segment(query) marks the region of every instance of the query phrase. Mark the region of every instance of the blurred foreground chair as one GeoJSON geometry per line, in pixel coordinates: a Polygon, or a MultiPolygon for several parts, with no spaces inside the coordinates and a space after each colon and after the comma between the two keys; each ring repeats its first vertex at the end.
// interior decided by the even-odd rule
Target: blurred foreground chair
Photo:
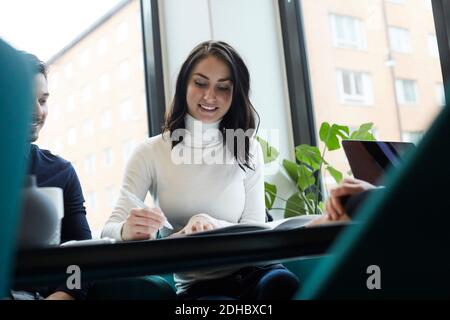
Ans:
{"type": "Polygon", "coordinates": [[[450,109],[447,105],[442,111],[417,148],[408,155],[404,166],[397,171],[390,172],[385,190],[369,197],[356,214],[355,219],[359,224],[344,231],[329,251],[330,255],[322,258],[296,295],[296,299],[405,299],[450,298],[450,258],[448,254],[450,247],[450,206],[448,201],[450,177],[450,109]]]}
{"type": "Polygon", "coordinates": [[[0,39],[0,146],[1,150],[0,165],[0,202],[1,206],[0,215],[0,299],[5,297],[11,284],[11,278],[13,255],[16,243],[16,235],[19,218],[20,206],[20,195],[26,167],[25,155],[27,151],[28,131],[28,124],[31,118],[32,100],[32,75],[21,54],[0,39]]]}

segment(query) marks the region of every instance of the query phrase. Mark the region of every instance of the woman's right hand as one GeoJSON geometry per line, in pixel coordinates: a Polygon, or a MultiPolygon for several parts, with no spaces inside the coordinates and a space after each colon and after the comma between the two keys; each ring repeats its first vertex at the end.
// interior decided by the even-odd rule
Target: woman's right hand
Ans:
{"type": "Polygon", "coordinates": [[[140,240],[155,239],[158,231],[163,225],[164,220],[166,219],[163,213],[160,208],[151,208],[153,209],[145,208],[141,209],[135,208],[130,211],[130,212],[124,224],[123,223],[121,234],[122,240],[140,240]]]}

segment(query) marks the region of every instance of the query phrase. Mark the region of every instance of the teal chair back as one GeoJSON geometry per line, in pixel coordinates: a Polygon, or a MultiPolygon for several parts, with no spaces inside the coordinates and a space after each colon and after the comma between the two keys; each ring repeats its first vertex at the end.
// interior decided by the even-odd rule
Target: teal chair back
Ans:
{"type": "Polygon", "coordinates": [[[31,118],[32,100],[32,74],[28,68],[22,55],[0,39],[0,146],[1,150],[0,165],[0,202],[1,206],[0,215],[0,298],[5,297],[10,284],[13,255],[16,242],[16,232],[18,224],[20,205],[20,194],[26,167],[25,156],[27,151],[28,125],[31,118]]]}
{"type": "Polygon", "coordinates": [[[450,205],[448,200],[450,177],[450,109],[447,105],[438,117],[417,148],[408,155],[404,166],[398,170],[390,172],[386,189],[370,196],[354,218],[360,224],[350,227],[342,233],[330,250],[328,255],[322,259],[296,296],[297,299],[382,298],[450,298],[450,205]]]}

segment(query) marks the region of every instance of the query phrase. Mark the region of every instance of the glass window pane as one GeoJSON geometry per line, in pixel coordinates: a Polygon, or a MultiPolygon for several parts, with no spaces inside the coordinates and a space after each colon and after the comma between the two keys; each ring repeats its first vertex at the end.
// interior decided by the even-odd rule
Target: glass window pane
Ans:
{"type": "MultiPolygon", "coordinates": [[[[401,141],[407,138],[411,140],[426,131],[441,108],[442,100],[442,77],[439,57],[431,53],[431,45],[435,48],[435,28],[432,10],[426,10],[425,1],[402,1],[401,4],[387,1],[372,1],[350,0],[345,1],[325,0],[298,0],[302,8],[304,31],[306,37],[312,96],[317,132],[323,122],[334,123],[347,126],[354,130],[364,123],[372,122],[376,131],[376,137],[380,140],[401,141]],[[356,35],[361,34],[365,40],[364,49],[334,45],[333,30],[327,25],[331,20],[327,18],[331,13],[336,16],[349,17],[341,28],[345,29],[345,33],[338,28],[339,19],[335,18],[337,35],[341,35],[348,42],[361,42],[356,35]],[[416,22],[420,15],[421,23],[416,22]],[[327,34],[330,36],[317,36],[327,34]]],[[[342,149],[326,154],[325,158],[333,166],[348,176],[349,167],[342,149]]],[[[323,181],[330,181],[332,185],[334,180],[326,174],[323,181]]],[[[319,146],[322,151],[323,144],[319,146]]]]}
{"type": "Polygon", "coordinates": [[[343,84],[344,92],[344,93],[348,95],[352,95],[353,93],[351,84],[350,73],[346,71],[342,71],[343,84]]]}
{"type": "Polygon", "coordinates": [[[349,42],[356,43],[357,43],[357,20],[348,17],[346,20],[347,20],[347,22],[348,38],[349,42]]]}
{"type": "Polygon", "coordinates": [[[354,78],[355,80],[355,94],[360,95],[364,95],[363,86],[362,74],[361,73],[357,73],[354,78]]]}
{"type": "Polygon", "coordinates": [[[346,33],[344,27],[344,18],[339,16],[334,16],[335,18],[337,30],[337,36],[339,40],[345,41],[346,36],[345,38],[346,33]]]}
{"type": "Polygon", "coordinates": [[[404,91],[405,101],[409,103],[413,103],[416,102],[415,85],[414,81],[408,80],[403,80],[403,85],[404,91]]]}

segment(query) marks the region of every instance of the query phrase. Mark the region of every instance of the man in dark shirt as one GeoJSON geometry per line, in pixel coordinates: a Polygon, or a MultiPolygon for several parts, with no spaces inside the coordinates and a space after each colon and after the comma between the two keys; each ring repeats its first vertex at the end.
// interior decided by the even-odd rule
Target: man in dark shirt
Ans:
{"type": "MultiPolygon", "coordinates": [[[[91,233],[86,217],[86,211],[84,205],[84,199],[80,183],[77,175],[71,163],[47,150],[41,150],[36,144],[31,144],[29,155],[29,174],[37,176],[36,177],[38,187],[58,187],[63,190],[64,208],[64,215],[61,225],[61,243],[71,240],[83,240],[92,238],[91,233]]],[[[44,125],[48,114],[48,109],[47,102],[49,95],[47,83],[47,70],[46,65],[33,55],[26,54],[28,59],[36,72],[34,80],[35,88],[35,100],[30,135],[30,142],[33,143],[38,139],[40,131],[44,125]]],[[[82,285],[80,290],[72,290],[63,285],[56,288],[42,288],[34,290],[17,292],[12,292],[13,298],[22,298],[37,299],[41,298],[62,300],[81,299],[85,298],[87,293],[87,284],[82,285]]]]}
{"type": "Polygon", "coordinates": [[[83,195],[80,183],[76,173],[71,163],[60,157],[52,154],[50,151],[41,149],[33,143],[30,148],[29,167],[29,174],[36,176],[38,187],[58,187],[63,190],[64,206],[64,215],[61,226],[61,243],[73,240],[80,240],[91,239],[91,232],[86,218],[86,214],[83,195]]]}

